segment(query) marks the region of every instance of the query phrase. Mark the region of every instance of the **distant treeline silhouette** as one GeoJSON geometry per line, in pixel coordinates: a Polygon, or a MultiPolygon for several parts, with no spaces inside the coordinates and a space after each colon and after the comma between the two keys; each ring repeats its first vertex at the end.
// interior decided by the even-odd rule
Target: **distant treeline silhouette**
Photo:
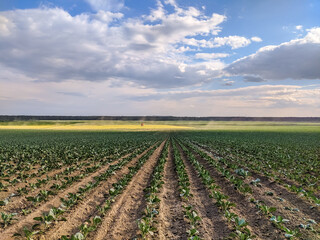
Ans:
{"type": "Polygon", "coordinates": [[[43,116],[21,115],[0,115],[0,121],[25,121],[48,120],[112,120],[135,121],[267,121],[290,122],[320,122],[320,117],[187,117],[165,116],[43,116]]]}

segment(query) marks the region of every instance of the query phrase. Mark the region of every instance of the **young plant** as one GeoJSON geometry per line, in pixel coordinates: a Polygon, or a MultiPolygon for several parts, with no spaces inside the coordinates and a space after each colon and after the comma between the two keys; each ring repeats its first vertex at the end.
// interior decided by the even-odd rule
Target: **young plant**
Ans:
{"type": "MultiPolygon", "coordinates": [[[[24,236],[26,240],[35,240],[35,238],[34,237],[40,232],[36,230],[31,229],[33,230],[30,230],[26,227],[24,227],[23,230],[24,236]]],[[[23,235],[20,233],[16,233],[12,236],[17,236],[21,237],[23,235]]]]}
{"type": "Polygon", "coordinates": [[[17,213],[11,213],[7,214],[3,212],[1,212],[1,217],[3,224],[3,226],[4,228],[11,224],[13,220],[17,220],[13,217],[17,215],[17,213]]]}

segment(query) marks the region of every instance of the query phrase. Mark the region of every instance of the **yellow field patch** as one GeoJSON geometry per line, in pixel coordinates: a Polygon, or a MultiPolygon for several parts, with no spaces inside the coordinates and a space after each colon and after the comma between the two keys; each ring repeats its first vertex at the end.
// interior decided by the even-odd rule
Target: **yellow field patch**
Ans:
{"type": "Polygon", "coordinates": [[[143,130],[173,130],[178,129],[176,130],[187,129],[192,129],[192,127],[179,126],[171,125],[146,125],[142,126],[138,125],[93,125],[87,124],[89,125],[10,125],[0,126],[0,129],[15,129],[20,130],[18,129],[25,130],[143,130]]]}

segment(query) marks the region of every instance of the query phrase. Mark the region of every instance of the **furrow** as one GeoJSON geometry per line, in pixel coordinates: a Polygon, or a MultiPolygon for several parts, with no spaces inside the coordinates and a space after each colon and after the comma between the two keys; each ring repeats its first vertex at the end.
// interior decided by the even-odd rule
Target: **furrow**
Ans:
{"type": "Polygon", "coordinates": [[[173,160],[172,145],[169,146],[168,160],[165,166],[164,173],[164,181],[163,188],[160,194],[160,200],[161,198],[159,213],[159,231],[158,235],[160,240],[165,240],[170,239],[174,240],[181,239],[187,239],[188,236],[186,232],[187,228],[186,222],[184,220],[184,214],[182,206],[182,202],[178,190],[179,188],[177,175],[175,171],[175,165],[173,160]]]}
{"type": "Polygon", "coordinates": [[[210,195],[205,186],[201,181],[197,175],[195,170],[191,164],[187,159],[186,156],[179,145],[178,146],[179,150],[187,172],[190,180],[190,184],[191,190],[193,197],[189,200],[196,210],[199,215],[202,219],[200,223],[199,231],[204,239],[223,239],[229,236],[231,232],[230,227],[211,198],[209,197],[210,195]]]}
{"type": "MultiPolygon", "coordinates": [[[[253,178],[255,179],[259,178],[261,180],[260,184],[261,184],[263,188],[270,189],[270,191],[274,192],[275,194],[291,204],[293,208],[296,208],[300,210],[303,214],[308,216],[318,222],[320,222],[320,210],[309,203],[305,201],[305,199],[300,198],[296,193],[292,193],[275,181],[270,181],[270,179],[266,176],[264,176],[256,172],[246,168],[244,166],[240,166],[238,167],[243,167],[244,169],[249,170],[253,178]]],[[[198,145],[196,145],[200,150],[205,152],[206,153],[214,159],[215,159],[215,157],[211,152],[210,150],[206,149],[203,148],[198,145]]]]}
{"type": "Polygon", "coordinates": [[[254,233],[258,238],[263,239],[274,239],[272,240],[284,239],[283,234],[281,231],[272,225],[271,221],[264,216],[259,211],[255,206],[255,204],[249,202],[245,195],[240,193],[213,167],[205,160],[200,157],[199,155],[195,154],[197,159],[209,172],[215,181],[215,183],[219,186],[221,190],[225,195],[229,196],[229,200],[236,204],[236,210],[240,212],[238,213],[246,219],[252,229],[254,233]]]}
{"type": "MultiPolygon", "coordinates": [[[[94,180],[95,177],[100,175],[104,172],[109,168],[109,165],[108,165],[102,168],[98,171],[90,175],[83,179],[79,182],[75,184],[74,184],[67,189],[54,196],[54,198],[53,198],[47,202],[36,208],[33,212],[26,216],[19,216],[18,221],[11,225],[7,228],[2,231],[0,231],[0,239],[11,239],[13,235],[14,234],[19,231],[24,227],[30,227],[32,226],[37,222],[33,219],[36,217],[41,216],[41,214],[48,211],[53,207],[58,207],[61,203],[60,198],[62,198],[68,194],[68,193],[72,193],[76,192],[79,188],[79,187],[83,187],[90,182],[94,180]]],[[[113,164],[115,164],[122,160],[124,158],[121,158],[114,161],[113,160],[113,164]]],[[[148,150],[152,148],[151,146],[150,148],[141,154],[145,154],[148,150]]]]}
{"type": "Polygon", "coordinates": [[[66,221],[57,224],[43,235],[43,238],[52,240],[57,239],[63,235],[70,235],[76,233],[78,226],[82,223],[89,219],[92,215],[98,211],[96,207],[103,203],[105,199],[105,193],[111,188],[113,183],[117,182],[121,177],[129,172],[129,168],[134,166],[143,154],[141,154],[135,158],[130,161],[125,167],[118,171],[104,183],[91,191],[81,202],[81,203],[77,205],[75,209],[72,209],[65,217],[66,221]]]}
{"type": "Polygon", "coordinates": [[[136,220],[141,218],[143,209],[145,208],[145,198],[143,192],[146,186],[148,186],[153,168],[156,166],[157,160],[161,153],[163,147],[165,143],[165,140],[154,152],[147,161],[144,165],[133,178],[122,194],[116,200],[107,214],[102,223],[96,232],[92,234],[92,239],[98,240],[107,239],[131,239],[136,236],[137,228],[137,224],[136,220]]]}

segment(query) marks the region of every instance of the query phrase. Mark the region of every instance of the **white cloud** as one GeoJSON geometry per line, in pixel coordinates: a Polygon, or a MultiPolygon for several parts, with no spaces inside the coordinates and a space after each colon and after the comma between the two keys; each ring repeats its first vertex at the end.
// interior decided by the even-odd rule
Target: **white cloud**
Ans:
{"type": "Polygon", "coordinates": [[[278,85],[268,85],[245,87],[233,89],[209,90],[201,90],[197,89],[160,91],[149,89],[138,88],[129,83],[125,84],[116,80],[105,82],[97,82],[93,84],[87,81],[41,82],[29,82],[24,79],[18,82],[6,81],[0,81],[0,114],[30,114],[53,115],[57,114],[74,115],[153,115],[198,116],[313,116],[320,115],[320,85],[309,87],[278,85]]]}
{"type": "Polygon", "coordinates": [[[254,42],[260,42],[263,40],[259,37],[251,37],[251,40],[254,42]]]}
{"type": "Polygon", "coordinates": [[[298,25],[294,28],[296,28],[296,30],[298,30],[302,31],[303,30],[303,26],[302,25],[298,25]]]}
{"type": "MultiPolygon", "coordinates": [[[[25,75],[39,81],[57,81],[76,80],[103,81],[116,78],[127,82],[131,82],[150,87],[172,87],[202,83],[208,81],[219,74],[219,69],[226,66],[218,60],[208,63],[194,64],[184,53],[188,48],[181,49],[181,45],[189,38],[207,35],[212,36],[217,34],[221,30],[219,24],[225,20],[225,16],[217,14],[207,16],[198,10],[192,7],[185,9],[179,8],[173,0],[167,3],[175,5],[175,10],[169,13],[164,10],[161,2],[158,2],[158,8],[149,15],[138,18],[123,19],[123,14],[100,10],[95,14],[84,13],[73,17],[67,12],[58,8],[48,8],[17,10],[1,12],[0,27],[0,66],[25,75]],[[151,25],[150,21],[157,21],[151,25]],[[181,65],[185,65],[182,72],[181,65]]],[[[96,7],[103,2],[95,1],[96,7]]]]}
{"type": "Polygon", "coordinates": [[[211,59],[224,58],[230,56],[230,54],[224,53],[196,53],[195,56],[196,59],[203,59],[207,60],[211,59]]]}
{"type": "Polygon", "coordinates": [[[93,10],[98,11],[102,10],[103,11],[117,11],[124,7],[124,0],[85,0],[91,7],[93,10]]]}
{"type": "MultiPolygon", "coordinates": [[[[85,13],[74,16],[62,9],[54,8],[29,9],[0,12],[0,114],[83,114],[83,109],[87,109],[85,114],[108,115],[143,115],[147,114],[178,115],[247,115],[289,115],[320,114],[319,86],[309,90],[298,86],[264,86],[217,90],[197,90],[193,88],[203,88],[216,77],[223,77],[221,70],[226,69],[227,75],[243,75],[246,82],[262,82],[269,79],[301,78],[319,79],[320,28],[309,29],[306,37],[276,46],[265,46],[252,55],[238,60],[227,67],[220,59],[228,57],[229,53],[205,53],[203,48],[215,48],[228,45],[233,49],[247,46],[252,42],[263,41],[258,37],[249,38],[238,36],[216,37],[221,30],[220,24],[226,20],[225,16],[217,14],[205,15],[202,11],[192,7],[182,9],[175,0],[159,1],[156,9],[151,10],[150,14],[135,18],[125,18],[122,13],[117,12],[123,5],[123,1],[90,1],[96,13],[85,13]],[[165,4],[169,4],[174,7],[166,8],[165,4]],[[172,91],[176,86],[181,88],[172,91]]],[[[232,86],[235,81],[228,80],[217,83],[226,86],[232,86]]]]}
{"type": "Polygon", "coordinates": [[[226,72],[233,75],[251,76],[263,80],[300,79],[320,79],[320,69],[319,65],[320,57],[320,28],[313,28],[308,30],[307,34],[304,38],[298,39],[283,43],[277,46],[267,46],[260,49],[254,54],[237,60],[226,68],[226,72]]]}
{"type": "Polygon", "coordinates": [[[261,42],[262,40],[261,38],[257,37],[253,37],[249,39],[245,37],[239,36],[234,35],[236,36],[218,37],[210,39],[205,39],[185,38],[183,41],[184,44],[191,46],[199,47],[204,48],[216,48],[224,46],[229,46],[233,49],[235,49],[245,47],[252,43],[251,42],[251,41],[256,42],[261,42]]]}
{"type": "Polygon", "coordinates": [[[233,49],[235,49],[247,46],[248,45],[251,43],[250,39],[244,38],[246,37],[236,36],[230,36],[226,37],[218,37],[214,38],[213,43],[215,47],[220,47],[226,45],[232,46],[230,47],[233,49]]]}
{"type": "Polygon", "coordinates": [[[174,108],[176,112],[170,111],[164,114],[182,115],[182,113],[186,113],[190,116],[249,116],[316,116],[320,114],[320,86],[304,87],[293,85],[263,85],[259,86],[244,87],[233,89],[209,90],[193,90],[145,93],[138,96],[132,97],[131,100],[139,102],[158,104],[164,102],[174,108]],[[194,106],[194,110],[189,107],[190,105],[194,106]],[[179,105],[182,101],[184,103],[179,105]]]}

